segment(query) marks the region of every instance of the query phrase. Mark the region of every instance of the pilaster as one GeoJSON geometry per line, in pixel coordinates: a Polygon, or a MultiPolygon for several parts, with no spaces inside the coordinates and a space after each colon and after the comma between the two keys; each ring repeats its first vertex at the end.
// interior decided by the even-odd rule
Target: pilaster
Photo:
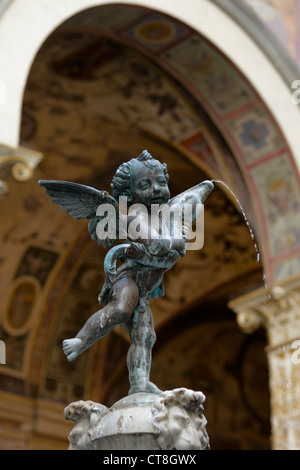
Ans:
{"type": "Polygon", "coordinates": [[[244,332],[251,333],[260,327],[266,328],[268,343],[265,350],[268,358],[269,370],[269,379],[271,398],[272,448],[278,450],[300,450],[300,323],[300,276],[290,280],[279,286],[275,286],[268,290],[260,289],[238,298],[229,303],[229,307],[237,314],[237,323],[244,332]]]}

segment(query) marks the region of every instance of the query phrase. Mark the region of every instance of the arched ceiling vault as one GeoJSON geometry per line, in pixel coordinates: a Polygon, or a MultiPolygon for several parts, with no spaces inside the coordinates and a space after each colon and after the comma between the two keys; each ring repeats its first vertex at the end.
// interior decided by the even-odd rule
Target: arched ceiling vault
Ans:
{"type": "MultiPolygon", "coordinates": [[[[105,88],[106,102],[102,97],[103,107],[96,112],[97,119],[110,119],[117,124],[124,118],[132,126],[169,140],[180,149],[196,160],[207,173],[224,180],[236,191],[256,232],[264,262],[264,268],[270,283],[284,279],[297,271],[295,255],[299,250],[297,232],[297,224],[299,220],[299,207],[295,202],[299,197],[299,182],[289,147],[279,127],[266,105],[256,91],[233,63],[200,34],[172,17],[140,7],[113,5],[107,5],[86,10],[64,22],[47,41],[42,49],[47,49],[50,58],[51,53],[56,55],[48,65],[57,76],[61,76],[61,91],[53,89],[55,80],[47,84],[58,100],[60,93],[64,93],[64,79],[85,83],[95,103],[99,97],[94,86],[101,74],[102,86],[109,76],[110,84],[105,88]],[[182,89],[186,98],[191,101],[194,111],[182,118],[180,101],[175,105],[170,87],[166,86],[164,91],[158,95],[154,75],[146,77],[147,59],[166,72],[182,89]],[[153,112],[145,121],[139,113],[140,109],[139,93],[147,92],[147,110],[160,108],[159,120],[153,112]],[[130,48],[143,56],[144,62],[138,70],[130,58],[130,48]],[[119,76],[116,67],[124,66],[124,77],[130,76],[130,80],[114,80],[114,75],[119,76]],[[219,133],[221,146],[216,146],[210,134],[212,126],[214,136],[219,133]],[[128,106],[130,100],[134,100],[134,105],[128,106]],[[150,81],[153,89],[147,90],[150,81]],[[180,125],[178,115],[184,124],[180,125]]],[[[84,126],[82,114],[77,108],[77,116],[73,115],[75,132],[84,126]]],[[[85,109],[92,109],[93,103],[84,102],[85,109]]],[[[81,99],[70,93],[69,100],[81,99]]],[[[51,149],[54,153],[58,150],[52,145],[51,149]]],[[[90,146],[94,141],[90,135],[90,146]]]]}
{"type": "MultiPolygon", "coordinates": [[[[109,399],[113,384],[120,382],[124,374],[128,340],[121,328],[102,340],[73,363],[67,363],[61,349],[61,341],[76,334],[86,319],[98,308],[97,299],[103,280],[103,261],[105,253],[88,236],[85,222],[75,221],[52,203],[37,184],[39,178],[69,180],[108,190],[114,172],[121,163],[137,155],[146,147],[152,155],[168,164],[171,193],[175,195],[206,178],[224,180],[239,197],[259,243],[265,270],[271,280],[279,280],[295,269],[294,256],[299,250],[295,229],[300,208],[289,201],[296,201],[299,189],[289,148],[273,117],[255,90],[235,66],[210,43],[188,26],[169,16],[142,7],[107,5],[83,11],[56,28],[40,49],[32,65],[24,94],[20,144],[45,153],[33,179],[20,188],[13,182],[5,204],[4,218],[5,248],[14,251],[2,288],[11,285],[1,334],[10,344],[8,351],[11,356],[4,387],[65,403],[81,398],[109,399]],[[11,195],[18,190],[18,201],[11,195]]],[[[262,263],[257,263],[255,249],[247,227],[234,198],[218,184],[205,206],[205,242],[202,250],[188,253],[166,276],[166,296],[152,303],[156,332],[170,331],[172,323],[199,311],[199,324],[203,313],[214,319],[222,304],[222,322],[229,313],[223,309],[228,300],[245,291],[262,285],[262,263]]],[[[166,343],[180,333],[177,329],[171,338],[164,339],[166,343]]]]}
{"type": "MultiPolygon", "coordinates": [[[[240,100],[240,106],[252,109],[257,101],[253,91],[221,56],[193,31],[173,19],[142,8],[124,8],[124,15],[113,15],[114,5],[82,12],[59,27],[45,42],[33,63],[24,95],[20,141],[22,145],[43,151],[44,158],[36,173],[36,178],[70,180],[108,190],[112,176],[121,162],[139,154],[144,147],[168,165],[171,192],[176,194],[209,177],[223,179],[238,193],[250,220],[256,221],[255,211],[228,136],[222,132],[215,116],[218,110],[223,115],[236,116],[236,100],[240,100]],[[192,50],[190,82],[176,70],[170,54],[180,47],[192,50]],[[198,59],[194,60],[194,46],[200,47],[198,59]],[[197,78],[203,89],[196,91],[197,78]]],[[[91,372],[93,363],[103,356],[108,338],[73,364],[68,364],[61,352],[61,340],[71,336],[98,307],[97,296],[103,281],[102,270],[104,253],[87,236],[85,223],[73,220],[50,202],[34,180],[24,190],[25,211],[34,217],[34,224],[30,219],[31,237],[20,249],[22,256],[15,274],[14,286],[24,276],[41,279],[43,300],[40,316],[27,344],[19,345],[19,349],[27,348],[27,364],[14,361],[20,377],[27,374],[29,391],[64,402],[80,396],[95,387],[91,372]]],[[[202,251],[189,253],[166,277],[166,296],[153,304],[154,323],[159,328],[198,305],[204,297],[214,296],[226,284],[228,288],[222,298],[223,302],[252,286],[262,285],[261,264],[256,263],[254,246],[247,227],[229,195],[218,186],[205,206],[205,243],[202,251]]],[[[118,365],[120,354],[112,358],[113,370],[123,370],[123,362],[118,365]]],[[[119,349],[126,349],[128,342],[120,330],[119,349]]],[[[112,372],[107,365],[103,380],[107,383],[112,372]]],[[[103,391],[104,382],[97,389],[103,391]]]]}

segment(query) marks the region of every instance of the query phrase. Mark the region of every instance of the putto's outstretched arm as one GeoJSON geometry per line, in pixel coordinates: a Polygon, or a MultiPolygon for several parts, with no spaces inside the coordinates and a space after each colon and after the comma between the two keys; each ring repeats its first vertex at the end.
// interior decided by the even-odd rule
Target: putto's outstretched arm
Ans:
{"type": "Polygon", "coordinates": [[[174,207],[175,205],[179,205],[183,207],[189,204],[192,206],[192,215],[191,224],[197,219],[199,206],[202,206],[214,188],[213,182],[209,180],[206,180],[202,182],[187,190],[171,199],[168,203],[170,207],[174,207]]]}

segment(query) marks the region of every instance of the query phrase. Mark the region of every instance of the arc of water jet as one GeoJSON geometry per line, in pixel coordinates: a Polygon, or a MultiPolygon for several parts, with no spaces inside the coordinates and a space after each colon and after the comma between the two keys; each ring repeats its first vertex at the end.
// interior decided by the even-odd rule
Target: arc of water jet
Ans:
{"type": "MultiPolygon", "coordinates": [[[[261,261],[261,258],[257,243],[256,244],[254,233],[251,227],[245,212],[239,200],[232,190],[231,189],[224,181],[218,179],[214,179],[213,178],[212,183],[219,183],[226,187],[226,188],[231,194],[235,199],[240,209],[243,216],[251,237],[253,241],[255,250],[256,250],[256,261],[259,262],[261,261]]],[[[267,277],[265,273],[263,273],[262,280],[263,278],[264,285],[267,290],[269,290],[267,279],[267,277]]],[[[270,292],[268,296],[270,300],[270,292]]]]}

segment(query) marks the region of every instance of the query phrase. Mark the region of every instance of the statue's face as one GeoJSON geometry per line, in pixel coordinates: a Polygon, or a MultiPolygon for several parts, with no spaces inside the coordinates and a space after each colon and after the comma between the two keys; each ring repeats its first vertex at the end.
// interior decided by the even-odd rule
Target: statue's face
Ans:
{"type": "Polygon", "coordinates": [[[165,177],[162,165],[157,161],[153,162],[153,166],[149,168],[142,162],[138,161],[134,163],[134,167],[132,170],[132,187],[133,203],[143,203],[149,210],[152,204],[163,204],[169,202],[170,194],[166,177],[165,177]]]}

